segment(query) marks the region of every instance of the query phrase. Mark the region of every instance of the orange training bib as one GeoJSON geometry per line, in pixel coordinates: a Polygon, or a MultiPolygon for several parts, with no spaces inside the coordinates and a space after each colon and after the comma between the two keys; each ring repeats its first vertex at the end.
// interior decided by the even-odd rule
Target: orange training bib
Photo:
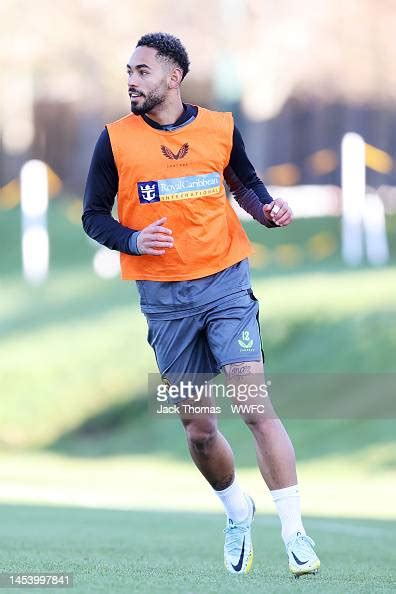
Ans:
{"type": "Polygon", "coordinates": [[[253,251],[247,236],[235,212],[228,201],[223,183],[223,172],[228,163],[232,146],[233,124],[232,114],[211,111],[200,107],[194,122],[174,131],[164,131],[153,128],[146,123],[142,117],[131,114],[107,126],[119,177],[118,200],[118,220],[125,226],[139,230],[164,216],[168,217],[165,225],[173,231],[174,247],[166,249],[166,254],[159,256],[148,255],[136,256],[120,253],[122,278],[126,280],[142,280],[173,281],[194,279],[210,275],[226,268],[250,255],[253,251]]]}

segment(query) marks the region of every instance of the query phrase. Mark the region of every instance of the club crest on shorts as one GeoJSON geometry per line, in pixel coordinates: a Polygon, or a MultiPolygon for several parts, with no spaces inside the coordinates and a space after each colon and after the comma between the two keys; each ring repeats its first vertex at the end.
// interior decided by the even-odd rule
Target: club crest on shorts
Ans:
{"type": "Polygon", "coordinates": [[[241,335],[241,339],[238,339],[238,343],[241,348],[241,352],[246,351],[250,351],[254,350],[252,349],[254,341],[250,338],[250,334],[248,330],[244,330],[241,335]]]}

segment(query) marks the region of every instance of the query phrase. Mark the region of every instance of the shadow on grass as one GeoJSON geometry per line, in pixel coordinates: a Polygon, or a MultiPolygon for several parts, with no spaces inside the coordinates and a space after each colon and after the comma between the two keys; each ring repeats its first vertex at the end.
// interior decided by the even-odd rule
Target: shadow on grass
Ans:
{"type": "MultiPolygon", "coordinates": [[[[95,458],[120,455],[163,456],[181,461],[190,461],[183,428],[177,416],[172,418],[155,416],[149,412],[147,397],[141,397],[135,400],[113,406],[102,412],[89,418],[73,430],[65,433],[45,449],[72,457],[87,458],[95,458]]],[[[289,419],[283,421],[292,439],[299,461],[307,461],[334,455],[348,455],[372,446],[380,445],[387,446],[389,450],[383,460],[377,459],[373,473],[396,467],[396,445],[393,419],[325,419],[321,418],[301,419],[289,419]]],[[[256,467],[256,459],[253,439],[249,430],[239,417],[219,419],[219,426],[233,448],[238,467],[256,467]]]]}
{"type": "MultiPolygon", "coordinates": [[[[287,334],[271,340],[271,325],[264,328],[269,338],[269,360],[279,362],[278,366],[269,364],[266,377],[272,380],[271,397],[292,438],[299,460],[310,460],[336,454],[350,454],[374,445],[389,444],[390,452],[383,460],[379,460],[373,471],[396,466],[395,435],[396,402],[394,397],[396,381],[396,375],[386,371],[394,367],[393,354],[396,346],[394,333],[390,331],[389,321],[395,313],[380,313],[365,317],[364,325],[353,319],[344,319],[326,323],[322,320],[303,323],[299,320],[287,327],[287,334]],[[295,369],[296,373],[280,373],[281,363],[291,369],[295,369]],[[366,373],[370,366],[378,373],[366,373]],[[348,369],[358,369],[355,373],[347,372],[348,369]],[[313,371],[322,368],[323,372],[313,371]]],[[[183,431],[179,419],[150,414],[147,394],[137,394],[132,401],[125,394],[120,404],[111,406],[104,411],[93,415],[73,430],[61,436],[48,448],[71,456],[92,457],[119,455],[146,455],[161,454],[181,460],[189,460],[183,431]]],[[[238,466],[253,468],[256,464],[254,447],[250,432],[239,418],[235,417],[220,420],[220,427],[233,446],[238,466]]]]}

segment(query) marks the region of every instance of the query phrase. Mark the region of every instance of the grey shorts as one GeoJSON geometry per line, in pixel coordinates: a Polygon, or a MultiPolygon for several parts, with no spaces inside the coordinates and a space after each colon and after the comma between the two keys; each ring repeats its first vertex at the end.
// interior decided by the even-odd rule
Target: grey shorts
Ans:
{"type": "Polygon", "coordinates": [[[167,320],[156,320],[147,315],[148,327],[148,341],[154,350],[159,370],[162,376],[172,381],[177,381],[187,374],[207,374],[214,377],[220,373],[222,366],[232,363],[265,360],[262,348],[259,321],[259,304],[252,291],[248,290],[242,295],[238,293],[225,303],[212,303],[201,313],[179,319],[167,320]]]}

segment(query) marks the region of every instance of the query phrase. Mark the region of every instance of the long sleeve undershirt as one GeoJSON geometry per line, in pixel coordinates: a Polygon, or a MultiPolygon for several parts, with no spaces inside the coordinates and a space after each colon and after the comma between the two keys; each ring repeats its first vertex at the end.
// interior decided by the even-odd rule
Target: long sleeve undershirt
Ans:
{"type": "MultiPolygon", "coordinates": [[[[204,278],[185,281],[136,281],[140,296],[141,309],[148,316],[164,319],[173,319],[195,314],[207,304],[220,299],[229,299],[231,295],[242,291],[246,292],[250,287],[249,261],[245,259],[224,270],[204,278]]],[[[82,221],[85,232],[92,238],[111,249],[129,254],[138,255],[136,242],[139,231],[124,226],[111,216],[118,188],[118,174],[107,129],[105,128],[101,133],[95,147],[85,189],[82,221]]],[[[273,201],[263,183],[258,177],[253,166],[247,157],[242,137],[238,129],[234,127],[232,148],[229,162],[224,171],[224,179],[240,206],[261,224],[270,227],[276,226],[265,218],[262,205],[273,201]]],[[[185,111],[174,124],[162,126],[146,116],[142,116],[148,124],[155,128],[169,131],[188,125],[197,115],[197,106],[185,105],[185,111]]]]}
{"type": "MultiPolygon", "coordinates": [[[[110,249],[116,250],[130,254],[135,252],[131,250],[131,236],[136,230],[123,225],[113,218],[111,214],[118,189],[118,174],[107,129],[105,128],[101,133],[95,147],[85,189],[82,221],[85,232],[92,238],[110,249]]],[[[247,156],[242,137],[238,129],[234,127],[232,148],[229,162],[224,171],[224,178],[232,193],[239,205],[261,224],[270,227],[275,226],[265,218],[263,211],[263,204],[271,202],[272,199],[263,183],[258,177],[253,166],[247,156]]],[[[143,116],[147,122],[155,128],[174,129],[184,124],[195,117],[194,110],[195,106],[187,105],[185,111],[176,123],[171,126],[161,126],[146,116],[143,116]]]]}

